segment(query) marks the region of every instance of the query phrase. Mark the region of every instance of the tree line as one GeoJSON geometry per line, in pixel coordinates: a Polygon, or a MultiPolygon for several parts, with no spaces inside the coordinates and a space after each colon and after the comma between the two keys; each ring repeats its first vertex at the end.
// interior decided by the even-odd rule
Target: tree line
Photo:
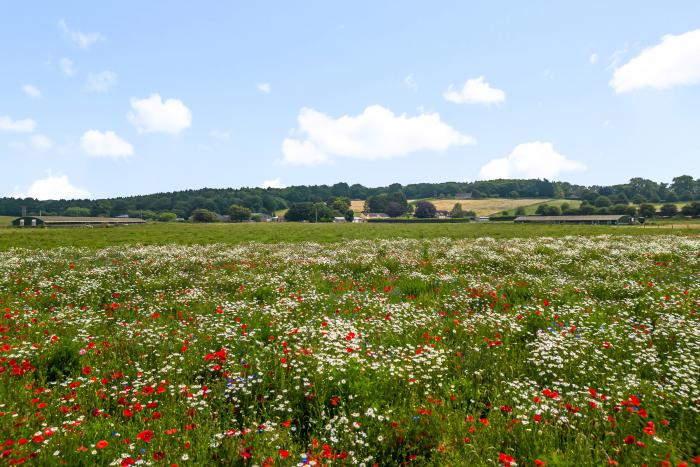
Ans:
{"type": "Polygon", "coordinates": [[[592,203],[600,196],[608,197],[613,205],[628,203],[656,203],[700,200],[700,181],[687,174],[673,178],[671,183],[661,183],[641,178],[632,178],[628,183],[608,186],[584,186],[541,179],[516,180],[512,179],[466,182],[424,183],[402,185],[397,183],[382,187],[371,188],[358,184],[337,183],[333,185],[293,186],[282,188],[234,188],[186,190],[164,193],[92,200],[53,200],[41,201],[31,198],[0,198],[0,215],[18,216],[24,207],[28,214],[35,215],[111,216],[126,215],[148,219],[167,220],[190,217],[196,209],[202,209],[219,214],[230,214],[232,204],[247,209],[251,214],[260,213],[272,214],[279,210],[290,209],[293,216],[298,209],[301,217],[309,217],[312,207],[314,221],[318,212],[322,219],[344,215],[348,212],[331,206],[337,198],[365,200],[369,211],[400,215],[405,214],[409,209],[407,199],[470,197],[476,199],[485,197],[581,199],[592,203]]]}

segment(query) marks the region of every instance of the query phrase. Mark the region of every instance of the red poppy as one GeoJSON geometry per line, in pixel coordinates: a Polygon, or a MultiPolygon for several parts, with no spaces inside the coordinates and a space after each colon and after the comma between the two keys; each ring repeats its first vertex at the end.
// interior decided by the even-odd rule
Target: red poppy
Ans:
{"type": "Polygon", "coordinates": [[[107,447],[108,446],[108,442],[105,440],[101,440],[96,443],[96,448],[101,449],[103,449],[107,447]]]}
{"type": "Polygon", "coordinates": [[[153,432],[150,430],[144,430],[137,435],[137,438],[140,439],[145,442],[148,443],[152,440],[153,436],[153,432]]]}

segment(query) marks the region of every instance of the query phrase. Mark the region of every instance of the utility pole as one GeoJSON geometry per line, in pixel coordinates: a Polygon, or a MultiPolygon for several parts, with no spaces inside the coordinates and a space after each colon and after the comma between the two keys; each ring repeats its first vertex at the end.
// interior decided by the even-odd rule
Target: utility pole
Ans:
{"type": "Polygon", "coordinates": [[[315,223],[319,222],[318,221],[318,208],[319,207],[315,206],[315,223]]]}

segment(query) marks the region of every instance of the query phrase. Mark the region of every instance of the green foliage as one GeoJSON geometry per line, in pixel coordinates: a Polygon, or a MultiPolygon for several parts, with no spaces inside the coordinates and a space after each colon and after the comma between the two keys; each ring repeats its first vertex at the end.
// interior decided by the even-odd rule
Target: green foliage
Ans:
{"type": "Polygon", "coordinates": [[[204,208],[198,208],[193,211],[191,217],[192,222],[197,223],[211,223],[218,222],[218,215],[215,213],[208,210],[204,208]]]}
{"type": "Polygon", "coordinates": [[[162,222],[171,222],[176,220],[177,218],[177,214],[170,212],[163,212],[158,215],[158,220],[162,222]]]}
{"type": "Polygon", "coordinates": [[[79,353],[79,349],[74,345],[69,343],[59,345],[51,352],[43,363],[37,367],[37,376],[40,381],[51,382],[57,382],[62,380],[66,377],[77,374],[80,368],[79,353]]]}
{"type": "Polygon", "coordinates": [[[240,205],[236,204],[232,204],[229,208],[229,213],[231,217],[231,221],[236,222],[240,222],[251,219],[251,213],[250,209],[240,205]]]}
{"type": "Polygon", "coordinates": [[[293,203],[285,214],[285,220],[293,222],[332,222],[335,215],[334,211],[324,203],[293,203]]]}
{"type": "Polygon", "coordinates": [[[600,195],[602,196],[597,196],[594,201],[594,205],[599,208],[603,207],[607,207],[611,206],[612,202],[608,196],[600,195]]]}
{"type": "Polygon", "coordinates": [[[676,205],[674,204],[664,204],[660,209],[660,215],[664,217],[672,217],[678,214],[678,209],[676,205]]]}
{"type": "Polygon", "coordinates": [[[89,208],[79,207],[72,206],[67,208],[62,215],[73,217],[87,217],[91,216],[91,212],[89,208]]]}
{"type": "Polygon", "coordinates": [[[641,204],[639,207],[639,215],[642,217],[649,218],[653,218],[656,214],[656,209],[654,205],[652,204],[648,204],[644,203],[646,204],[641,204]]]}
{"type": "Polygon", "coordinates": [[[425,201],[419,201],[415,204],[414,217],[424,219],[430,218],[434,218],[436,215],[436,207],[431,202],[425,201]]]}

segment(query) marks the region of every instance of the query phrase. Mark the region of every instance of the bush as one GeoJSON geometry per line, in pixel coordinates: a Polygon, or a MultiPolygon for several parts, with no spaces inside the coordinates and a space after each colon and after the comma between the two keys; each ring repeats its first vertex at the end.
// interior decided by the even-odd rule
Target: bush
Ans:
{"type": "Polygon", "coordinates": [[[163,212],[158,215],[158,220],[164,222],[171,222],[177,219],[177,215],[175,213],[169,212],[163,212]]]}
{"type": "Polygon", "coordinates": [[[209,223],[218,222],[218,215],[213,212],[203,208],[198,208],[193,211],[191,217],[192,222],[199,223],[209,223]]]}
{"type": "Polygon", "coordinates": [[[665,204],[661,207],[660,212],[661,216],[666,217],[673,217],[677,215],[678,214],[678,210],[677,205],[673,204],[668,203],[670,204],[665,204]]]}
{"type": "Polygon", "coordinates": [[[232,204],[229,208],[229,213],[231,217],[231,221],[236,222],[240,222],[251,219],[251,210],[243,206],[236,204],[232,204]]]}
{"type": "Polygon", "coordinates": [[[425,219],[430,218],[434,218],[436,215],[436,208],[433,203],[426,201],[418,201],[415,206],[414,214],[416,218],[425,219]]]}

